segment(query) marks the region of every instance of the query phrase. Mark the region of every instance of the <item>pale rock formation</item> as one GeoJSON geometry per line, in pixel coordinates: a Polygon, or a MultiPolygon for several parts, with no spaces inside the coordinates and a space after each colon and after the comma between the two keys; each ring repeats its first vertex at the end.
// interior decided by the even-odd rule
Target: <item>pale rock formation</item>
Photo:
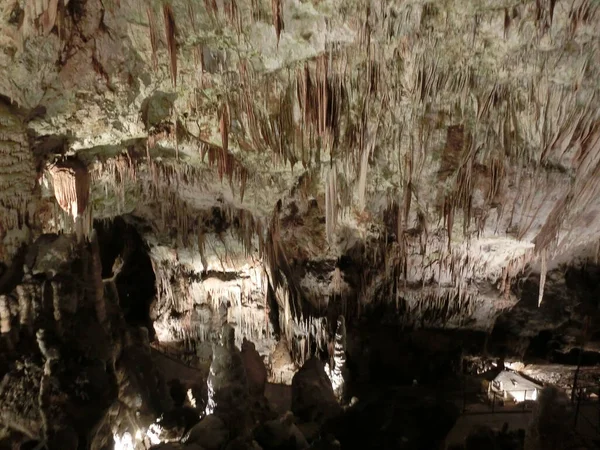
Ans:
{"type": "MultiPolygon", "coordinates": [[[[585,0],[492,5],[457,1],[444,4],[327,1],[327,5],[285,0],[268,5],[248,0],[237,0],[234,7],[212,9],[183,0],[173,0],[166,9],[154,1],[142,8],[133,0],[118,0],[102,6],[97,2],[36,2],[36,7],[15,0],[2,3],[0,11],[0,95],[22,108],[2,106],[2,166],[2,253],[9,256],[39,230],[26,220],[36,208],[35,180],[47,161],[76,158],[89,170],[89,202],[97,219],[131,212],[149,221],[160,238],[172,237],[178,254],[201,253],[206,229],[198,214],[216,207],[240,219],[234,227],[250,261],[262,260],[284,317],[282,330],[291,343],[295,325],[310,322],[300,309],[306,299],[318,308],[355,306],[359,315],[384,296],[408,325],[490,330],[498,314],[514,305],[509,286],[528,264],[545,273],[561,255],[572,258],[597,242],[597,170],[599,149],[597,4],[585,0]],[[300,293],[299,286],[313,284],[314,273],[302,273],[310,264],[358,256],[354,262],[370,269],[350,289],[330,289],[328,297],[300,293]]],[[[270,331],[255,317],[264,312],[252,306],[265,298],[255,295],[243,301],[244,313],[236,327],[248,328],[260,354],[274,347],[270,331]]],[[[68,228],[52,192],[44,192],[43,228],[56,231],[68,228]]],[[[164,335],[207,336],[216,331],[208,319],[192,329],[161,316],[164,335]]],[[[73,185],[58,201],[73,213],[73,185]]],[[[160,291],[177,290],[178,281],[160,291]]],[[[191,301],[182,309],[192,315],[191,301]]],[[[537,298],[544,299],[544,282],[537,298]]],[[[353,277],[343,272],[344,283],[353,277]]]]}
{"type": "Polygon", "coordinates": [[[54,190],[54,194],[58,204],[64,211],[72,216],[75,220],[83,215],[87,207],[89,197],[90,185],[90,176],[86,166],[81,161],[74,159],[66,159],[49,165],[47,169],[51,176],[54,190]]]}
{"type": "Polygon", "coordinates": [[[334,349],[329,362],[326,373],[331,381],[332,387],[336,397],[340,402],[343,398],[344,394],[344,383],[346,375],[345,365],[346,361],[346,335],[345,318],[341,316],[338,318],[336,331],[334,339],[334,349]]]}
{"type": "Polygon", "coordinates": [[[283,339],[278,342],[276,347],[269,359],[269,382],[279,384],[291,385],[293,377],[297,370],[296,364],[294,362],[291,357],[291,353],[286,342],[283,339]]]}

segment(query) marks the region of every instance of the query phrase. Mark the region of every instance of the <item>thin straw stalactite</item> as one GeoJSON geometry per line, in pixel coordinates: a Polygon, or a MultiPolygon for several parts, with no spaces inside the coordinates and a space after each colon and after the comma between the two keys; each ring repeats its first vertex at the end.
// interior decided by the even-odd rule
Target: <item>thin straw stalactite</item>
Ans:
{"type": "Polygon", "coordinates": [[[273,24],[275,28],[277,39],[277,45],[279,45],[281,31],[285,30],[284,29],[283,14],[281,0],[271,0],[273,19],[273,24]]]}
{"type": "Polygon", "coordinates": [[[158,48],[158,35],[156,21],[152,7],[149,6],[147,9],[147,14],[149,26],[151,47],[152,51],[152,62],[155,71],[158,66],[157,52],[158,48]]]}

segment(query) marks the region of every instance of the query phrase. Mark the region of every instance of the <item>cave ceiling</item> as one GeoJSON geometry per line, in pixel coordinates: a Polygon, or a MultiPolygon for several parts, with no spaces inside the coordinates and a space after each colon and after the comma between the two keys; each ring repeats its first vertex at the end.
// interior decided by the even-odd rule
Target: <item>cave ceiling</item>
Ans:
{"type": "Polygon", "coordinates": [[[277,295],[289,298],[284,314],[300,314],[301,304],[317,309],[345,296],[361,307],[383,301],[414,312],[434,307],[445,312],[426,316],[430,322],[453,327],[489,328],[494,316],[517,301],[509,289],[514,278],[531,268],[544,274],[559,263],[596,254],[600,232],[600,4],[590,0],[487,1],[229,0],[38,0],[6,0],[0,3],[0,220],[0,259],[9,264],[19,245],[43,233],[89,227],[92,220],[131,216],[151,250],[159,294],[169,296],[172,274],[205,274],[205,279],[190,282],[187,289],[227,290],[227,282],[246,292],[269,283],[277,295]],[[56,164],[68,166],[83,187],[74,187],[75,204],[56,170],[56,164]],[[211,272],[233,272],[239,281],[220,276],[207,287],[206,278],[211,272]],[[270,268],[267,282],[261,264],[270,268]]]}

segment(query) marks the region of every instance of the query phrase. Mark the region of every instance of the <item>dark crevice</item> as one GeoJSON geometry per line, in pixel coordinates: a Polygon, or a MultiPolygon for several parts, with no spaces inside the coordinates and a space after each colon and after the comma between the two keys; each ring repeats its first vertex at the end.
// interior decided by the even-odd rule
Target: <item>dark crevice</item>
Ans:
{"type": "Polygon", "coordinates": [[[267,299],[269,310],[269,320],[273,328],[273,333],[276,339],[279,340],[281,335],[281,331],[279,319],[279,306],[274,292],[270,283],[269,282],[267,289],[267,299]]]}
{"type": "Polygon", "coordinates": [[[127,222],[120,216],[111,221],[97,221],[94,225],[98,235],[102,266],[102,278],[106,280],[114,279],[119,297],[119,301],[126,320],[131,326],[142,326],[148,329],[150,338],[154,338],[154,331],[150,314],[150,306],[156,294],[155,277],[147,246],[134,226],[127,222]]]}
{"type": "Polygon", "coordinates": [[[210,278],[216,278],[224,282],[229,281],[233,281],[244,277],[240,273],[236,272],[223,272],[211,270],[202,273],[201,280],[204,281],[210,278]]]}

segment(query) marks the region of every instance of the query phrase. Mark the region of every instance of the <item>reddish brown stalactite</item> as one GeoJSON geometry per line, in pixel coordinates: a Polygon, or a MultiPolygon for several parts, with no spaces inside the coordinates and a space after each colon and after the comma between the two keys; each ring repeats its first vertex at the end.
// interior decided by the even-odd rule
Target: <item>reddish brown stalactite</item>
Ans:
{"type": "Polygon", "coordinates": [[[275,29],[277,37],[277,44],[279,44],[281,31],[283,31],[284,27],[282,7],[281,0],[272,0],[271,2],[272,6],[273,22],[275,29]]]}
{"type": "Polygon", "coordinates": [[[215,17],[217,16],[218,12],[218,4],[217,6],[216,0],[204,0],[204,2],[206,10],[210,16],[215,17]]]}
{"type": "Polygon", "coordinates": [[[221,108],[220,121],[220,131],[222,142],[222,147],[224,152],[226,153],[228,152],[229,132],[229,120],[230,122],[229,113],[229,106],[226,102],[221,108]]]}
{"type": "Polygon", "coordinates": [[[170,58],[170,65],[172,82],[175,87],[177,84],[177,55],[176,32],[176,28],[175,21],[172,9],[168,3],[163,6],[163,11],[165,26],[165,32],[168,51],[170,58]]]}
{"type": "Polygon", "coordinates": [[[147,15],[149,24],[150,38],[151,45],[152,51],[152,62],[155,71],[157,68],[158,62],[157,58],[158,40],[158,36],[156,22],[153,9],[149,6],[147,9],[147,15]]]}

